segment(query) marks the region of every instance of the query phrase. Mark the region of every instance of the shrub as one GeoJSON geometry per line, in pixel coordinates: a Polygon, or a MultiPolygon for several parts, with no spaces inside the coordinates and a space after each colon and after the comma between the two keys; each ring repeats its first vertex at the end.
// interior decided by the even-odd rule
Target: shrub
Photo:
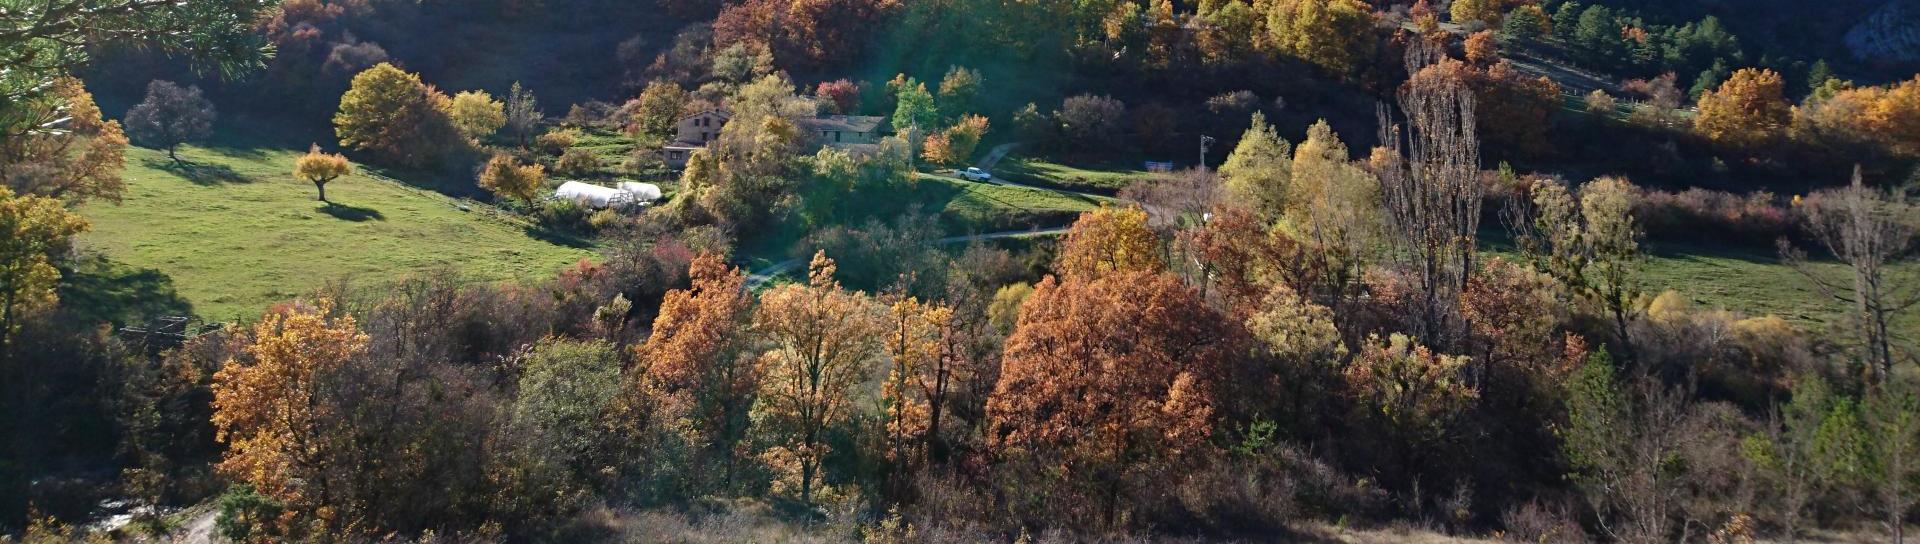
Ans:
{"type": "Polygon", "coordinates": [[[1794,224],[1791,212],[1772,193],[1758,192],[1742,196],[1727,192],[1690,188],[1677,193],[1646,189],[1635,206],[1634,215],[1639,218],[1647,234],[1656,238],[1718,243],[1731,241],[1756,247],[1768,246],[1781,237],[1794,234],[1794,224]]]}
{"type": "Polygon", "coordinates": [[[555,164],[555,172],[562,175],[575,177],[591,175],[603,165],[598,156],[592,152],[581,148],[567,148],[555,164]]]}
{"type": "Polygon", "coordinates": [[[582,135],[580,130],[571,128],[551,130],[537,137],[535,142],[536,148],[546,153],[558,155],[573,145],[582,135]]]}
{"type": "Polygon", "coordinates": [[[1587,113],[1606,119],[1611,119],[1617,112],[1617,100],[1602,89],[1596,89],[1585,97],[1584,103],[1587,113]]]}

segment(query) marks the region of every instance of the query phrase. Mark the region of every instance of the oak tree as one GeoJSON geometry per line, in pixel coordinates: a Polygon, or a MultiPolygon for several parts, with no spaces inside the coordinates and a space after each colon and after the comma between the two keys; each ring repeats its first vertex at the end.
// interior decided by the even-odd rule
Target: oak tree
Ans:
{"type": "Polygon", "coordinates": [[[344,415],[331,412],[332,404],[322,401],[329,374],[365,352],[370,338],[359,331],[352,316],[332,317],[332,302],[323,300],[299,302],[270,311],[251,330],[251,338],[245,349],[246,357],[227,362],[213,377],[213,422],[219,437],[229,447],[217,466],[223,474],[251,485],[263,495],[308,513],[334,503],[329,485],[332,479],[321,474],[330,462],[327,452],[337,445],[327,443],[337,437],[327,432],[326,423],[344,415]]]}
{"type": "Polygon", "coordinates": [[[826,433],[847,421],[854,408],[851,393],[866,375],[866,364],[878,354],[884,327],[875,304],[863,294],[846,291],[833,277],[838,266],[821,251],[811,259],[807,284],[784,284],[763,294],[754,316],[754,328],[775,347],[759,356],[760,385],[753,409],[753,427],[768,443],[761,459],[777,474],[774,491],[794,496],[803,504],[812,505],[816,492],[822,487],[823,461],[832,449],[826,433]]]}
{"type": "Polygon", "coordinates": [[[744,437],[759,375],[750,355],[748,330],[752,316],[752,298],[744,287],[746,276],[738,269],[728,267],[717,254],[700,254],[689,266],[690,287],[669,291],[662,302],[648,341],[634,350],[642,370],[628,394],[648,396],[661,420],[673,422],[672,427],[685,430],[687,442],[701,446],[706,455],[718,457],[724,485],[732,488],[741,442],[744,437]]]}
{"type": "Polygon", "coordinates": [[[1096,504],[1100,510],[1086,513],[1093,523],[1112,525],[1119,517],[1123,497],[1203,451],[1211,432],[1215,382],[1232,348],[1228,332],[1193,292],[1172,275],[1149,270],[1121,270],[1101,277],[1070,276],[1044,279],[1021,308],[1018,325],[1005,344],[1001,377],[988,401],[989,447],[1002,458],[1042,462],[1048,466],[1036,506],[1069,513],[1096,504]]]}
{"type": "Polygon", "coordinates": [[[1782,135],[1790,120],[1791,108],[1784,95],[1784,82],[1780,75],[1770,70],[1747,68],[1735,72],[1732,77],[1715,89],[1704,93],[1698,101],[1698,114],[1694,119],[1694,130],[1711,141],[1744,150],[1750,150],[1773,141],[1782,135]]]}

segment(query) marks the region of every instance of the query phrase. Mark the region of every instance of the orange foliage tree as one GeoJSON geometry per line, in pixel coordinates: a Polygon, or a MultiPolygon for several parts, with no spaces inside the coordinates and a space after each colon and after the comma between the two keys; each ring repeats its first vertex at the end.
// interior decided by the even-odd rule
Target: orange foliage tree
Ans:
{"type": "Polygon", "coordinates": [[[785,284],[764,294],[754,317],[754,327],[776,347],[760,356],[761,381],[753,412],[753,425],[769,444],[761,458],[776,472],[775,492],[792,495],[810,506],[820,485],[823,458],[831,451],[825,434],[848,419],[854,406],[849,396],[865,375],[865,365],[878,353],[884,328],[875,304],[864,295],[843,289],[833,276],[838,267],[820,251],[810,263],[808,284],[785,284]]]}
{"type": "Polygon", "coordinates": [[[1694,120],[1694,130],[1711,141],[1739,149],[1751,149],[1773,141],[1782,135],[1791,117],[1791,107],[1784,95],[1784,84],[1781,75],[1770,70],[1748,68],[1737,71],[1717,89],[1706,92],[1698,101],[1698,113],[1694,120]]]}
{"type": "Polygon", "coordinates": [[[41,127],[58,127],[63,130],[36,130],[0,138],[0,186],[9,187],[16,194],[50,197],[72,205],[99,198],[118,203],[124,190],[121,174],[128,140],[119,121],[104,119],[92,96],[77,78],[63,77],[52,82],[50,93],[54,100],[30,104],[18,110],[20,126],[41,127]]]}
{"type": "Polygon", "coordinates": [[[251,341],[245,348],[246,358],[229,361],[213,376],[213,422],[219,438],[229,446],[217,468],[228,476],[253,485],[260,493],[295,508],[321,509],[307,512],[325,520],[332,516],[325,509],[333,503],[326,474],[332,434],[325,431],[325,423],[344,415],[331,412],[323,397],[327,374],[340,368],[365,351],[370,338],[358,330],[352,316],[330,317],[332,303],[324,299],[310,303],[299,302],[270,311],[253,327],[251,341]]]}
{"type": "Polygon", "coordinates": [[[1100,504],[1102,512],[1077,511],[1099,517],[1082,521],[1113,523],[1122,495],[1132,490],[1131,484],[1159,476],[1205,448],[1214,409],[1213,386],[1230,350],[1220,317],[1208,310],[1197,295],[1169,273],[1124,269],[1099,277],[1046,278],[1022,306],[1018,324],[1006,343],[1001,376],[988,401],[989,447],[1003,459],[1046,464],[1048,492],[1035,507],[1068,509],[1071,517],[1077,504],[1100,504]]]}
{"type": "MultiPolygon", "coordinates": [[[[1483,67],[1447,59],[1423,69],[1409,80],[1408,86],[1437,85],[1444,79],[1463,81],[1472,92],[1476,105],[1476,130],[1486,142],[1505,148],[1538,154],[1552,150],[1549,133],[1555,112],[1560,108],[1560,86],[1545,77],[1531,78],[1520,72],[1509,63],[1496,58],[1484,59],[1491,64],[1483,67]]],[[[1469,59],[1475,57],[1469,47],[1469,59]]]]}
{"type": "Polygon", "coordinates": [[[642,369],[631,393],[651,401],[656,419],[683,433],[683,439],[702,448],[705,454],[720,457],[724,484],[730,488],[734,481],[739,453],[758,376],[747,352],[747,328],[751,321],[752,299],[744,289],[745,277],[740,270],[727,267],[720,257],[709,253],[697,256],[689,266],[690,287],[666,293],[647,342],[636,348],[637,360],[642,369]]]}

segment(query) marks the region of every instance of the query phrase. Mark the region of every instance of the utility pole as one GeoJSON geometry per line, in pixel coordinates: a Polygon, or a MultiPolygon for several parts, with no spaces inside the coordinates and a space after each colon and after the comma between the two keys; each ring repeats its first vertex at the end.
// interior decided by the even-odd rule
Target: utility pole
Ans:
{"type": "Polygon", "coordinates": [[[1206,158],[1209,145],[1216,141],[1213,137],[1203,134],[1200,138],[1200,152],[1198,165],[1200,169],[1204,171],[1207,167],[1206,158]]]}

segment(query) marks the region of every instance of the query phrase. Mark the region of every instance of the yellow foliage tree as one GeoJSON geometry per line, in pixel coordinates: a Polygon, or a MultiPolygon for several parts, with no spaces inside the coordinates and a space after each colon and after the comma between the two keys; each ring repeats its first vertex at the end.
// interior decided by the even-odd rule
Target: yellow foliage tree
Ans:
{"type": "Polygon", "coordinates": [[[1166,265],[1159,240],[1148,225],[1148,214],[1137,206],[1125,208],[1106,207],[1082,214],[1069,231],[1061,245],[1054,266],[1054,272],[1067,277],[1095,277],[1117,272],[1158,271],[1165,269],[1166,265]]]}
{"type": "Polygon", "coordinates": [[[333,120],[341,145],[375,153],[381,158],[406,166],[423,166],[438,158],[447,148],[445,139],[454,129],[446,114],[448,97],[422,82],[418,75],[406,72],[388,63],[382,63],[356,74],[348,91],[342,95],[340,104],[333,120]]]}
{"type": "Polygon", "coordinates": [[[464,91],[456,94],[448,104],[447,113],[456,128],[467,138],[478,140],[492,135],[506,124],[504,104],[483,91],[464,91]]]}
{"type": "Polygon", "coordinates": [[[689,267],[690,287],[666,293],[647,342],[635,350],[642,371],[632,393],[644,397],[673,428],[682,429],[687,440],[722,458],[724,480],[730,488],[736,468],[736,447],[744,436],[747,413],[758,377],[746,351],[752,307],[751,295],[744,289],[745,275],[712,253],[697,256],[689,267]]]}
{"type": "Polygon", "coordinates": [[[334,180],[352,173],[351,165],[343,155],[323,153],[315,143],[308,153],[296,159],[295,167],[293,172],[294,176],[314,184],[318,191],[318,200],[328,202],[325,193],[325,185],[334,180]]]}
{"type": "Polygon", "coordinates": [[[903,470],[926,452],[925,445],[931,440],[936,429],[937,394],[943,393],[947,377],[940,369],[944,360],[942,334],[952,318],[952,310],[937,304],[924,303],[911,296],[892,304],[888,316],[885,349],[890,359],[889,374],[883,386],[882,395],[886,421],[885,452],[888,459],[903,470]],[[940,375],[936,379],[942,382],[933,390],[921,390],[921,376],[931,371],[940,375]]]}
{"type": "Polygon", "coordinates": [[[1359,0],[1278,0],[1267,15],[1271,44],[1278,50],[1341,75],[1350,75],[1374,54],[1373,28],[1374,20],[1370,6],[1359,0]]]}
{"type": "Polygon", "coordinates": [[[1783,78],[1772,70],[1747,68],[1736,72],[1718,88],[1702,95],[1698,102],[1698,113],[1694,121],[1694,131],[1714,142],[1742,149],[1750,149],[1773,141],[1781,135],[1791,118],[1791,106],[1785,98],[1783,78]]]}
{"type": "Polygon", "coordinates": [[[1475,65],[1484,66],[1492,64],[1499,59],[1499,49],[1493,30],[1483,30],[1469,35],[1463,42],[1463,46],[1467,61],[1475,65]]]}
{"type": "Polygon", "coordinates": [[[1276,128],[1267,122],[1263,113],[1254,112],[1250,126],[1220,169],[1229,200],[1247,207],[1266,221],[1273,221],[1279,217],[1285,205],[1286,195],[1291,178],[1291,151],[1289,143],[1279,136],[1276,128]]]}
{"type": "Polygon", "coordinates": [[[54,303],[57,299],[55,288],[61,274],[51,260],[70,245],[71,238],[89,228],[87,221],[52,198],[17,194],[4,185],[0,185],[0,357],[4,357],[12,335],[19,326],[18,320],[25,312],[54,303]]]}
{"type": "Polygon", "coordinates": [[[833,277],[838,267],[820,251],[809,265],[809,283],[780,285],[763,295],[754,317],[754,328],[776,347],[760,356],[759,367],[762,378],[753,412],[754,430],[770,444],[761,459],[777,474],[774,491],[792,496],[810,506],[821,487],[822,461],[831,449],[826,437],[828,430],[847,421],[854,406],[849,394],[863,380],[865,365],[877,354],[884,327],[873,302],[864,295],[843,289],[833,277]]]}
{"type": "Polygon", "coordinates": [[[479,175],[478,182],[479,186],[500,195],[519,199],[531,205],[545,181],[545,167],[539,164],[519,165],[510,155],[499,154],[490,159],[479,175]]]}
{"type": "Polygon", "coordinates": [[[928,136],[924,145],[923,158],[933,163],[950,166],[963,164],[970,160],[981,140],[988,130],[988,119],[978,115],[964,115],[956,124],[942,132],[928,136]]]}
{"type": "Polygon", "coordinates": [[[1470,22],[1478,22],[1491,25],[1499,22],[1502,15],[1503,2],[1499,0],[1453,0],[1449,9],[1452,22],[1463,24],[1470,22]]]}
{"type": "Polygon", "coordinates": [[[1867,124],[1876,135],[1896,152],[1908,154],[1920,154],[1920,75],[1916,75],[1913,79],[1893,85],[1866,110],[1867,124]]]}

